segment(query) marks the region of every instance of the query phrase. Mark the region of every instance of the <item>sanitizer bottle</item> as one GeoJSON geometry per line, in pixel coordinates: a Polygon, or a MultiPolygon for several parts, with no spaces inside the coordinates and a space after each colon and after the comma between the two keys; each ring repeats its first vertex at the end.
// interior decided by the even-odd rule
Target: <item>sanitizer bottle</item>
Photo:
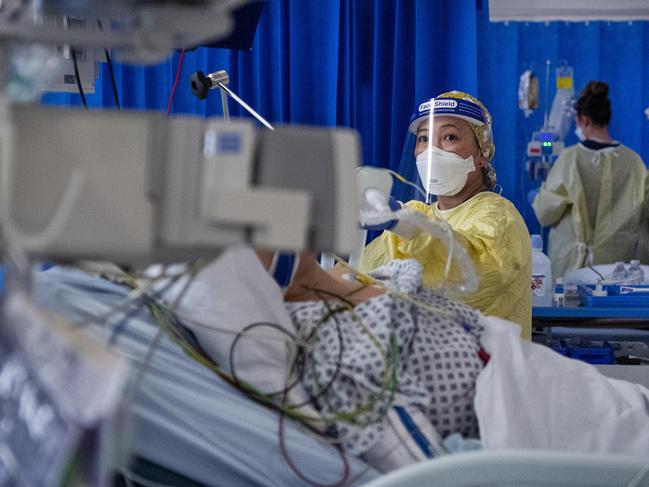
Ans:
{"type": "Polygon", "coordinates": [[[616,262],[615,267],[611,274],[606,277],[607,282],[611,284],[626,284],[628,277],[628,273],[625,267],[624,262],[616,262]]]}
{"type": "Polygon", "coordinates": [[[548,307],[552,306],[553,296],[551,269],[550,259],[543,253],[543,238],[539,235],[535,234],[531,235],[532,251],[532,278],[531,282],[532,304],[535,307],[548,307]]]}

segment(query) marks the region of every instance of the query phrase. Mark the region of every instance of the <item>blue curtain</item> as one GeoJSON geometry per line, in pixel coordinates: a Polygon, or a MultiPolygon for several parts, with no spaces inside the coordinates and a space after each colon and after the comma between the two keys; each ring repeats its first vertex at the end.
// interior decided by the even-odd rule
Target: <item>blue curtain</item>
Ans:
{"type": "MultiPolygon", "coordinates": [[[[548,59],[553,67],[550,77],[549,105],[556,93],[554,68],[561,59],[574,67],[575,89],[577,93],[591,80],[600,80],[609,84],[613,115],[610,126],[611,135],[640,154],[645,162],[649,162],[649,123],[643,113],[649,102],[649,23],[645,21],[635,22],[571,22],[529,23],[525,22],[491,23],[489,27],[489,48],[482,58],[480,79],[485,81],[480,85],[482,98],[494,117],[494,134],[496,142],[496,162],[499,180],[504,189],[503,195],[514,202],[525,218],[530,230],[537,233],[540,227],[524,194],[532,187],[525,169],[527,142],[534,131],[542,128],[545,103],[545,64],[548,59]],[[525,69],[533,69],[539,78],[541,107],[527,119],[517,107],[517,90],[519,77],[525,69]]],[[[578,142],[571,129],[566,139],[567,146],[578,142]]]]}
{"type": "MultiPolygon", "coordinates": [[[[417,101],[451,89],[459,89],[477,94],[479,73],[478,52],[479,36],[486,36],[488,19],[487,0],[271,0],[264,7],[252,51],[246,52],[202,48],[185,54],[179,87],[174,98],[173,112],[208,116],[221,114],[220,98],[215,90],[206,101],[195,100],[189,89],[188,76],[198,70],[209,72],[225,68],[230,76],[232,89],[271,122],[353,127],[361,131],[362,155],[365,164],[397,169],[407,125],[412,109],[417,101]]],[[[124,108],[165,110],[179,57],[177,53],[164,63],[149,67],[137,67],[115,64],[116,77],[124,108]]],[[[95,94],[87,96],[90,107],[113,107],[113,99],[106,65],[102,64],[95,94]]],[[[46,94],[42,101],[47,104],[80,105],[78,94],[46,94]]],[[[247,116],[231,102],[231,115],[247,116]]]]}
{"type": "MultiPolygon", "coordinates": [[[[215,90],[205,102],[192,97],[188,83],[189,74],[197,70],[207,72],[224,69],[230,74],[232,89],[271,122],[347,126],[360,130],[363,163],[397,170],[408,121],[415,102],[454,88],[476,94],[493,113],[496,148],[495,164],[504,195],[515,203],[533,231],[539,227],[526,199],[525,147],[532,132],[542,126],[542,108],[526,120],[517,106],[517,87],[520,74],[531,67],[539,74],[541,95],[545,90],[544,65],[564,59],[573,66],[577,91],[593,78],[609,83],[613,106],[612,135],[641,154],[649,162],[649,124],[642,112],[649,104],[649,27],[647,22],[533,23],[488,23],[487,0],[269,0],[264,8],[251,52],[199,48],[186,54],[172,112],[211,116],[221,114],[220,98],[215,90]]],[[[141,67],[116,64],[115,70],[123,106],[136,109],[165,110],[179,57],[178,53],[157,66],[141,67]]],[[[106,65],[102,63],[96,94],[88,96],[90,107],[113,107],[113,101],[106,65]]],[[[79,95],[45,94],[44,103],[79,105],[79,95]]],[[[416,167],[402,170],[403,175],[416,182],[416,167]]],[[[230,103],[231,115],[247,116],[236,104],[230,103]]],[[[395,195],[403,198],[407,191],[400,185],[395,195]]],[[[550,98],[554,97],[554,76],[552,72],[550,98]]],[[[571,144],[577,142],[572,132],[565,142],[571,144]]]]}

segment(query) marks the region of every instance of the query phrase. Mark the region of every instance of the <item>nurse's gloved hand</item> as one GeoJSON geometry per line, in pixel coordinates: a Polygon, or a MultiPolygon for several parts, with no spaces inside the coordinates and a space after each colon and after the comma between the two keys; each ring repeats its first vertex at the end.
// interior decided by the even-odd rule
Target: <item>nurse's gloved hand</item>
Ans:
{"type": "MultiPolygon", "coordinates": [[[[372,231],[377,231],[392,230],[397,224],[399,220],[393,219],[380,223],[371,225],[361,224],[361,228],[372,231]]],[[[387,201],[389,208],[389,210],[393,212],[398,211],[401,207],[401,203],[395,199],[391,195],[387,201]]]]}
{"type": "Polygon", "coordinates": [[[402,238],[407,240],[413,238],[421,231],[419,226],[415,224],[413,219],[408,218],[409,214],[413,215],[418,211],[412,208],[405,207],[401,213],[400,219],[399,219],[394,227],[390,229],[391,232],[396,234],[402,238]]]}
{"type": "MultiPolygon", "coordinates": [[[[420,231],[418,226],[417,226],[406,218],[403,218],[399,220],[393,219],[374,225],[361,225],[361,228],[376,231],[390,231],[398,235],[403,238],[408,239],[413,238],[420,231]]],[[[390,196],[388,200],[388,204],[391,211],[394,212],[405,208],[405,211],[417,211],[408,207],[404,207],[402,203],[390,196]]]]}

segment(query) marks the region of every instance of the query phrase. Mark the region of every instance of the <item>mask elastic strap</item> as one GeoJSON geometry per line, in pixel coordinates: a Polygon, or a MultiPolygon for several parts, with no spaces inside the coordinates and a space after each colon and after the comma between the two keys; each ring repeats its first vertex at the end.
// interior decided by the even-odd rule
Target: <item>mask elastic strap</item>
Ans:
{"type": "Polygon", "coordinates": [[[296,252],[289,252],[277,251],[273,256],[269,272],[281,288],[282,294],[283,296],[291,284],[299,266],[300,260],[299,254],[296,252]]]}

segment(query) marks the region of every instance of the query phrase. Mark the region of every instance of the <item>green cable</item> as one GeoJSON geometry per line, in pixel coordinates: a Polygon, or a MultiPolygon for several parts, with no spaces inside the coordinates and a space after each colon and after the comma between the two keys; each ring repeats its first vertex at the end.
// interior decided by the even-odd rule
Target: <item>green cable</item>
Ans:
{"type": "MultiPolygon", "coordinates": [[[[225,373],[213,359],[195,349],[175,328],[170,319],[173,313],[158,304],[154,296],[148,295],[147,306],[150,310],[154,319],[181,348],[189,357],[210,370],[225,381],[241,390],[254,400],[281,412],[294,419],[308,423],[319,422],[330,423],[335,421],[347,423],[359,426],[364,426],[381,420],[387,412],[387,407],[381,407],[378,417],[365,421],[358,421],[361,415],[373,410],[377,402],[385,403],[386,393],[390,392],[386,404],[392,403],[397,388],[398,347],[395,333],[391,332],[389,361],[385,351],[378,340],[356,314],[351,304],[347,303],[336,308],[330,308],[326,300],[323,300],[328,311],[318,322],[307,338],[305,345],[310,345],[319,339],[318,334],[321,327],[331,318],[340,312],[350,311],[355,322],[368,337],[380,353],[384,364],[385,372],[380,391],[368,393],[369,399],[367,403],[359,405],[354,411],[347,413],[338,412],[330,416],[322,415],[316,418],[312,415],[301,413],[296,410],[305,405],[278,404],[276,400],[245,381],[236,380],[229,374],[225,373]]],[[[307,356],[311,366],[315,367],[316,362],[312,347],[307,356]]],[[[313,369],[317,384],[322,390],[324,386],[317,381],[317,375],[313,369]]],[[[134,287],[139,287],[133,279],[130,284],[134,287]]],[[[297,348],[302,347],[296,343],[297,348]]],[[[338,366],[343,366],[341,361],[338,366]]]]}

